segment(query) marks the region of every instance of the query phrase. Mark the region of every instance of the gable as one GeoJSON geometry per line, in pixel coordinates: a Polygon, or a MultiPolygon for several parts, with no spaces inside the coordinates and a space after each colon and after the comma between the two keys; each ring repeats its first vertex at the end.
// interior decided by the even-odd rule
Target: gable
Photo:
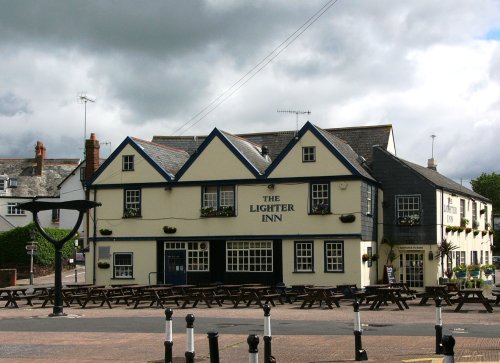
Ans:
{"type": "Polygon", "coordinates": [[[297,141],[279,163],[268,176],[271,178],[319,176],[346,175],[352,175],[352,173],[326,146],[323,142],[318,139],[309,129],[297,141]],[[302,162],[302,147],[315,147],[316,155],[316,162],[302,162]]]}
{"type": "Polygon", "coordinates": [[[254,176],[247,167],[222,141],[219,137],[214,137],[192,161],[188,168],[180,176],[179,181],[219,180],[236,179],[241,179],[254,178],[254,176]]]}
{"type": "Polygon", "coordinates": [[[143,153],[141,153],[129,143],[128,143],[120,149],[120,151],[108,159],[101,167],[92,183],[93,184],[126,184],[143,183],[166,182],[165,178],[154,165],[151,160],[146,160],[147,156],[143,153]],[[122,157],[126,155],[134,155],[134,170],[130,171],[122,171],[122,157]]]}

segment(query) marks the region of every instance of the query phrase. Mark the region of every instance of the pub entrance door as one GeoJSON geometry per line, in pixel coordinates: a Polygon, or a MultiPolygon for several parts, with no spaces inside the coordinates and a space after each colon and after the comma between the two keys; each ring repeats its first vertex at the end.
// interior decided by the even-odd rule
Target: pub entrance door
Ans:
{"type": "Polygon", "coordinates": [[[405,283],[411,288],[419,288],[424,287],[424,253],[420,251],[416,251],[412,252],[402,252],[400,255],[400,281],[405,283]]]}
{"type": "Polygon", "coordinates": [[[179,285],[186,284],[186,250],[165,250],[165,273],[164,280],[166,284],[170,284],[179,285]]]}

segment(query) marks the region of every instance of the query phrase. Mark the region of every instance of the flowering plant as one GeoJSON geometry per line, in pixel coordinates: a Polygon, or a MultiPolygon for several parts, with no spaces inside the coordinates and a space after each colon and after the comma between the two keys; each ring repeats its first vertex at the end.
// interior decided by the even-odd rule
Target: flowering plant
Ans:
{"type": "Polygon", "coordinates": [[[326,203],[317,203],[312,207],[311,214],[317,214],[321,215],[330,214],[330,209],[328,204],[326,203]]]}

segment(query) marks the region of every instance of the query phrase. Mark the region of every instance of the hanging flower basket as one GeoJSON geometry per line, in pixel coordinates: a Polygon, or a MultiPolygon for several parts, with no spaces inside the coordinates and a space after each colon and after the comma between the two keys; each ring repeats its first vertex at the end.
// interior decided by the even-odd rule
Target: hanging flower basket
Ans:
{"type": "Polygon", "coordinates": [[[106,236],[112,235],[112,230],[106,229],[100,229],[99,231],[101,235],[106,236]]]}
{"type": "Polygon", "coordinates": [[[348,215],[341,215],[339,218],[342,223],[350,223],[354,222],[356,218],[355,215],[351,214],[346,214],[348,215]]]}
{"type": "Polygon", "coordinates": [[[165,226],[163,228],[164,233],[169,234],[171,234],[176,233],[177,229],[175,227],[165,226]]]}
{"type": "Polygon", "coordinates": [[[363,254],[362,256],[362,260],[363,262],[367,262],[369,259],[369,255],[367,254],[363,254]]]}
{"type": "Polygon", "coordinates": [[[110,266],[109,262],[98,262],[97,266],[102,269],[108,269],[110,266]]]}

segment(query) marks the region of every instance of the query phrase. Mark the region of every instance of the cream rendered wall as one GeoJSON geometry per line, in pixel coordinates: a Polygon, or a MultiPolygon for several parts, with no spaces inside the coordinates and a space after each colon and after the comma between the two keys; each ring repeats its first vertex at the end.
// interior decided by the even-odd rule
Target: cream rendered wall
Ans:
{"type": "Polygon", "coordinates": [[[214,138],[204,151],[199,156],[185,173],[181,176],[180,181],[194,181],[234,179],[241,179],[254,178],[254,176],[248,169],[226,146],[219,138],[214,138]]]}
{"type": "Polygon", "coordinates": [[[352,174],[309,130],[303,136],[280,163],[272,172],[269,177],[272,178],[291,177],[310,176],[341,175],[350,175],[352,174]],[[310,162],[306,163],[302,162],[302,148],[308,146],[316,146],[316,162],[310,162]]]}
{"type": "Polygon", "coordinates": [[[127,145],[98,177],[93,184],[117,184],[142,183],[165,182],[165,178],[155,170],[151,164],[147,161],[131,146],[127,145]],[[134,171],[122,171],[122,155],[134,155],[134,171]]]}

